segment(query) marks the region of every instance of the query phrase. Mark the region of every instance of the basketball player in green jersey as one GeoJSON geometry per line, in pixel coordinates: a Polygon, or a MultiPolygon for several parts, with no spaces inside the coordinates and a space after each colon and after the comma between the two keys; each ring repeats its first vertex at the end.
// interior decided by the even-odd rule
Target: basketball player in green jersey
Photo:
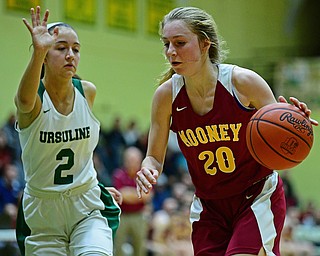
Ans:
{"type": "Polygon", "coordinates": [[[80,58],[80,43],[77,34],[73,28],[64,23],[47,24],[49,10],[45,12],[43,20],[40,19],[40,6],[35,9],[31,8],[31,25],[26,19],[22,20],[30,32],[32,39],[33,51],[31,59],[23,75],[15,97],[15,102],[17,110],[17,129],[19,133],[22,150],[22,157],[25,173],[26,185],[17,221],[17,239],[23,255],[105,255],[113,255],[113,243],[114,233],[118,226],[120,211],[117,203],[121,203],[122,198],[120,193],[114,188],[106,189],[98,183],[97,177],[92,158],[94,150],[98,142],[100,124],[91,111],[97,90],[91,82],[74,79],[80,58]],[[43,80],[41,78],[41,72],[44,66],[43,80]]]}

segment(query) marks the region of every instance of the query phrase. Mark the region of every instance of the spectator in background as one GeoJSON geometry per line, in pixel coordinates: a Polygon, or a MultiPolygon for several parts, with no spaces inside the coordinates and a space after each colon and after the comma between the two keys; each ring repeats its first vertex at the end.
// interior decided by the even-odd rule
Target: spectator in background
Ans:
{"type": "Polygon", "coordinates": [[[107,169],[112,171],[120,167],[122,158],[122,154],[125,147],[126,147],[126,143],[124,138],[123,135],[121,127],[121,119],[120,117],[116,117],[110,130],[102,133],[102,134],[104,141],[105,148],[107,152],[109,161],[108,162],[108,166],[106,166],[107,169]]]}
{"type": "MultiPolygon", "coordinates": [[[[299,229],[300,222],[299,219],[301,214],[299,209],[295,207],[289,207],[287,213],[286,218],[283,229],[281,235],[280,247],[280,251],[282,256],[313,256],[319,254],[315,254],[315,247],[312,242],[305,238],[304,239],[297,237],[296,230],[299,229]]],[[[311,233],[311,230],[306,231],[311,233]]]]}
{"type": "Polygon", "coordinates": [[[9,146],[7,137],[1,128],[0,133],[0,169],[2,168],[7,164],[13,163],[15,159],[14,149],[13,148],[9,146]]]}
{"type": "Polygon", "coordinates": [[[145,155],[147,150],[148,136],[148,132],[149,134],[148,130],[143,132],[142,132],[138,138],[137,142],[136,142],[135,146],[140,149],[143,154],[144,155],[145,155]]]}
{"type": "Polygon", "coordinates": [[[285,194],[286,202],[287,209],[291,207],[298,207],[299,205],[299,201],[296,193],[294,189],[290,175],[290,171],[282,171],[281,173],[281,177],[283,182],[283,186],[285,194]]]}
{"type": "Polygon", "coordinates": [[[121,247],[128,241],[132,246],[134,251],[133,256],[142,256],[146,255],[146,249],[145,244],[148,231],[146,217],[144,214],[144,209],[146,205],[151,199],[151,194],[142,197],[142,200],[138,199],[136,195],[136,186],[135,179],[136,173],[140,170],[143,157],[142,153],[137,147],[130,147],[125,150],[123,156],[123,167],[115,170],[113,176],[113,186],[122,193],[123,201],[120,207],[122,211],[121,218],[121,222],[115,240],[115,248],[116,250],[115,255],[120,256],[124,255],[121,247]]]}
{"type": "Polygon", "coordinates": [[[163,208],[163,204],[165,200],[169,197],[171,197],[172,191],[171,185],[168,183],[168,179],[165,173],[163,173],[159,178],[156,186],[154,186],[153,193],[152,204],[153,202],[153,209],[155,212],[160,210],[163,208]]]}
{"type": "Polygon", "coordinates": [[[187,221],[187,219],[189,215],[189,211],[183,211],[181,208],[179,211],[174,213],[171,217],[170,223],[170,227],[168,231],[167,240],[167,244],[170,249],[174,254],[172,255],[177,256],[193,256],[193,250],[191,240],[191,225],[189,221],[187,221]]]}
{"type": "Polygon", "coordinates": [[[21,147],[20,145],[18,133],[15,128],[15,124],[16,120],[15,115],[11,113],[8,118],[2,129],[7,139],[7,143],[13,150],[14,156],[14,160],[18,161],[22,161],[20,160],[21,154],[21,147]]]}
{"type": "Polygon", "coordinates": [[[100,155],[95,151],[93,154],[93,161],[95,169],[97,173],[97,177],[100,183],[102,183],[105,187],[109,187],[112,186],[112,179],[108,170],[106,169],[101,157],[101,155],[100,155]]]}
{"type": "Polygon", "coordinates": [[[154,212],[151,223],[151,240],[150,249],[154,252],[156,256],[173,256],[173,253],[168,246],[167,242],[168,234],[170,233],[171,217],[178,211],[179,207],[179,203],[177,199],[173,197],[166,197],[163,202],[162,208],[154,212]]]}
{"type": "Polygon", "coordinates": [[[22,192],[22,188],[17,178],[18,174],[17,167],[13,164],[5,164],[1,170],[0,183],[0,213],[1,219],[0,223],[1,228],[15,228],[18,205],[22,192]]]}
{"type": "Polygon", "coordinates": [[[123,136],[125,140],[126,144],[127,147],[131,146],[135,146],[137,142],[140,135],[140,133],[138,129],[137,128],[137,124],[135,120],[131,120],[128,125],[126,129],[123,133],[123,136]]]}
{"type": "Polygon", "coordinates": [[[12,160],[15,165],[16,165],[18,172],[18,177],[17,177],[21,185],[25,184],[23,168],[21,158],[21,149],[18,132],[16,131],[15,126],[16,118],[14,114],[10,113],[7,120],[3,126],[2,128],[3,132],[6,136],[7,144],[12,152],[13,157],[12,160]]]}
{"type": "MultiPolygon", "coordinates": [[[[191,240],[191,225],[188,219],[189,212],[189,208],[186,208],[181,205],[181,201],[175,197],[169,197],[164,200],[162,209],[154,213],[151,223],[151,240],[149,243],[149,247],[153,252],[155,256],[192,256],[193,252],[191,240]]],[[[190,198],[189,205],[192,200],[190,198]]]]}

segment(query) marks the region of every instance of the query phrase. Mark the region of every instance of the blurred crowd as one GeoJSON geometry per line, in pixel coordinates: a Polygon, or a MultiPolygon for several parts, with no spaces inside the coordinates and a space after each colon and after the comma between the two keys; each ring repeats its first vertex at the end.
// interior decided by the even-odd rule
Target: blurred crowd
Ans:
{"type": "MultiPolygon", "coordinates": [[[[148,132],[140,130],[137,121],[133,120],[124,125],[118,116],[107,130],[101,130],[99,143],[94,153],[94,162],[100,182],[107,186],[114,186],[122,192],[124,200],[121,206],[122,212],[121,223],[115,242],[115,255],[154,256],[193,256],[190,237],[191,227],[189,220],[189,209],[194,190],[187,168],[187,164],[178,147],[176,137],[170,133],[164,170],[151,194],[146,196],[141,200],[137,200],[134,177],[146,152],[148,132]]],[[[305,255],[315,256],[320,254],[320,210],[311,202],[301,202],[290,180],[290,171],[281,171],[280,174],[283,178],[287,201],[287,216],[282,236],[281,247],[282,255],[286,256],[305,255]]],[[[0,229],[14,229],[19,201],[25,184],[22,164],[20,159],[21,151],[17,132],[15,128],[15,115],[11,113],[0,129],[0,229]]],[[[0,241],[0,255],[7,256],[20,256],[15,241],[0,241]]]]}

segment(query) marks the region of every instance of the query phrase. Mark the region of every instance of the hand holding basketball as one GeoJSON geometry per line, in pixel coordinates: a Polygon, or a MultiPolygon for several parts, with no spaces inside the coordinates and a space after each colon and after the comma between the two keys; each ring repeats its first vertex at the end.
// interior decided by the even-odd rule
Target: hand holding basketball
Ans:
{"type": "MultiPolygon", "coordinates": [[[[289,169],[301,163],[308,156],[313,144],[313,131],[312,122],[309,118],[310,113],[306,113],[307,109],[306,104],[304,109],[301,109],[296,106],[286,103],[283,101],[280,103],[275,103],[267,105],[256,112],[252,117],[247,127],[247,145],[250,152],[256,161],[270,169],[280,170],[289,169]]],[[[316,125],[317,121],[312,121],[316,125]]],[[[297,104],[300,103],[297,99],[297,104]]]]}
{"type": "MultiPolygon", "coordinates": [[[[318,126],[318,121],[315,120],[311,118],[310,119],[311,111],[307,106],[306,103],[300,101],[294,97],[290,97],[290,101],[298,108],[302,110],[310,120],[312,124],[313,125],[318,126]]],[[[283,96],[279,96],[278,100],[279,100],[280,103],[287,103],[287,101],[283,96]]]]}

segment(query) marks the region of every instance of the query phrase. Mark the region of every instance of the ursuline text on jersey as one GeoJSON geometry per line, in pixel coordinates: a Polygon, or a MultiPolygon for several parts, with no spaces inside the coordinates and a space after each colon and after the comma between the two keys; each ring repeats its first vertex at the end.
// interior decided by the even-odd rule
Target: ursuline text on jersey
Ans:
{"type": "Polygon", "coordinates": [[[40,131],[40,134],[39,139],[41,143],[58,143],[71,141],[87,139],[90,138],[90,127],[88,126],[86,127],[78,128],[61,131],[40,131]]]}

